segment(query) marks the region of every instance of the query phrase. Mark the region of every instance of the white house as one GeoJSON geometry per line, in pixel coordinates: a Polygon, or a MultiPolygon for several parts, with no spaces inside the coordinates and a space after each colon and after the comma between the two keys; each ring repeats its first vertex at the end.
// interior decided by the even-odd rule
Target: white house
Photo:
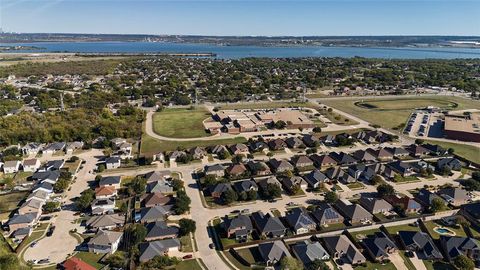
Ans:
{"type": "Polygon", "coordinates": [[[27,159],[23,161],[23,171],[28,172],[34,172],[38,170],[40,168],[41,164],[39,160],[37,159],[27,159]]]}
{"type": "Polygon", "coordinates": [[[12,160],[14,161],[5,161],[4,165],[3,166],[3,170],[5,174],[15,173],[18,172],[21,164],[21,162],[17,160],[12,160]]]}
{"type": "Polygon", "coordinates": [[[120,242],[122,238],[123,232],[107,231],[99,230],[99,232],[87,243],[89,252],[98,253],[103,253],[101,254],[107,253],[112,254],[117,251],[120,242]]]}

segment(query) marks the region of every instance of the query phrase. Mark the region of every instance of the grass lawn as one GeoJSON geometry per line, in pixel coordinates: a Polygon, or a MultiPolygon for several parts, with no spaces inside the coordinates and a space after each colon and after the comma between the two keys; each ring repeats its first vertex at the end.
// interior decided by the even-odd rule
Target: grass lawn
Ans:
{"type": "Polygon", "coordinates": [[[361,97],[357,99],[346,100],[342,99],[335,99],[331,100],[327,99],[322,100],[323,103],[353,115],[370,122],[386,128],[393,128],[405,123],[412,110],[419,107],[424,107],[429,105],[458,110],[478,107],[478,102],[457,97],[432,96],[424,97],[409,97],[403,98],[400,96],[395,99],[384,99],[380,98],[376,99],[370,99],[363,101],[361,97]]]}
{"type": "Polygon", "coordinates": [[[176,270],[202,270],[202,269],[197,261],[198,260],[193,259],[192,260],[188,260],[182,261],[178,264],[175,267],[176,270]]]}
{"type": "Polygon", "coordinates": [[[343,223],[333,223],[335,224],[330,224],[327,226],[322,225],[322,230],[329,231],[333,231],[343,229],[347,226],[343,223]]]}
{"type": "Polygon", "coordinates": [[[406,269],[416,269],[416,268],[411,261],[410,258],[409,258],[405,255],[405,251],[400,251],[398,252],[399,254],[402,258],[406,267],[408,268],[406,269]]]}
{"type": "Polygon", "coordinates": [[[97,254],[89,252],[79,252],[73,256],[79,258],[82,260],[97,269],[104,267],[104,264],[99,263],[100,259],[105,255],[103,254],[97,254]]]}
{"type": "Polygon", "coordinates": [[[153,116],[153,128],[154,132],[162,136],[177,138],[189,138],[210,136],[210,134],[206,132],[202,122],[211,116],[210,113],[203,108],[196,108],[194,109],[165,109],[161,112],[155,113],[153,116]]]}
{"type": "Polygon", "coordinates": [[[257,247],[253,247],[241,249],[236,250],[239,256],[242,258],[251,265],[254,264],[263,262],[262,261],[261,256],[257,247]]]}
{"type": "Polygon", "coordinates": [[[65,162],[65,164],[63,168],[67,168],[70,173],[74,174],[76,170],[79,166],[82,161],[81,160],[77,160],[73,162],[65,162]]]}
{"type": "Polygon", "coordinates": [[[353,237],[354,238],[358,240],[364,239],[366,237],[372,235],[377,232],[380,232],[380,229],[376,228],[376,229],[367,230],[355,232],[350,232],[353,237]]]}
{"type": "Polygon", "coordinates": [[[25,191],[26,192],[15,192],[3,195],[0,195],[0,203],[1,207],[0,210],[1,214],[1,219],[5,219],[7,218],[11,211],[15,210],[20,202],[21,201],[27,196],[29,192],[25,191]]]}
{"type": "MultiPolygon", "coordinates": [[[[243,270],[248,270],[252,269],[248,266],[243,265],[243,264],[236,259],[229,251],[222,252],[225,257],[227,261],[228,259],[228,264],[226,265],[230,265],[230,264],[234,266],[238,269],[243,270]]],[[[225,263],[225,260],[224,261],[225,263]]]]}
{"type": "Polygon", "coordinates": [[[379,263],[373,263],[369,261],[367,261],[366,264],[366,266],[358,266],[353,269],[358,270],[372,270],[376,269],[389,270],[396,270],[396,267],[390,262],[384,265],[379,263]]]}
{"type": "Polygon", "coordinates": [[[413,176],[409,176],[403,177],[400,175],[396,174],[394,177],[393,181],[397,183],[405,183],[414,182],[418,182],[421,180],[417,178],[419,177],[413,176]]]}
{"type": "Polygon", "coordinates": [[[457,228],[448,226],[444,226],[439,223],[438,223],[435,221],[428,221],[423,223],[425,224],[425,225],[431,235],[434,239],[438,239],[440,238],[440,234],[434,231],[434,228],[437,227],[443,227],[454,232],[455,232],[456,236],[466,237],[467,236],[465,232],[461,226],[457,228]]]}
{"type": "Polygon", "coordinates": [[[141,153],[146,154],[150,153],[151,154],[157,153],[161,151],[172,151],[177,149],[177,147],[184,148],[192,148],[197,146],[201,146],[205,147],[220,144],[225,145],[239,143],[245,143],[247,140],[243,137],[238,137],[230,139],[207,140],[189,141],[175,141],[177,142],[160,140],[149,136],[144,133],[142,136],[141,153]]]}
{"type": "Polygon", "coordinates": [[[270,209],[270,211],[273,215],[273,216],[277,217],[281,217],[282,216],[280,211],[278,209],[274,208],[272,209],[270,209]]]}
{"type": "Polygon", "coordinates": [[[454,143],[437,141],[433,140],[425,140],[426,143],[436,144],[443,147],[444,148],[449,149],[447,148],[452,148],[456,151],[454,153],[467,159],[477,163],[480,163],[480,161],[479,148],[476,147],[471,145],[467,145],[459,143],[454,143]]]}
{"type": "Polygon", "coordinates": [[[406,225],[402,225],[396,226],[386,227],[387,231],[392,235],[396,235],[398,231],[420,231],[420,229],[418,226],[414,226],[410,224],[404,224],[406,225]]]}
{"type": "Polygon", "coordinates": [[[365,187],[362,183],[358,182],[354,182],[354,183],[347,184],[347,186],[348,188],[353,190],[364,189],[365,187]]]}
{"type": "Polygon", "coordinates": [[[445,262],[439,261],[423,260],[424,263],[427,270],[455,270],[456,268],[449,264],[445,262]]]}
{"type": "Polygon", "coordinates": [[[186,236],[183,236],[179,239],[181,244],[181,248],[182,252],[193,252],[192,242],[189,235],[184,235],[186,236]]]}

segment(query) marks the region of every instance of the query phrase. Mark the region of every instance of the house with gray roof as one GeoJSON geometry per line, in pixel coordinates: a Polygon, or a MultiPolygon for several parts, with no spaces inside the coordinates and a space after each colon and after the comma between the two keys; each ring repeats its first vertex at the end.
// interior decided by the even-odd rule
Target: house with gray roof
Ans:
{"type": "Polygon", "coordinates": [[[105,214],[103,215],[93,216],[88,219],[85,224],[87,228],[95,230],[109,230],[117,228],[121,228],[124,226],[125,222],[125,216],[120,214],[105,214]]]}
{"type": "Polygon", "coordinates": [[[342,214],[351,224],[362,223],[367,223],[372,221],[373,217],[374,216],[361,206],[357,204],[353,204],[349,201],[345,199],[342,199],[337,201],[335,205],[337,210],[342,213],[342,214]]]}
{"type": "Polygon", "coordinates": [[[314,162],[315,166],[319,168],[324,167],[329,167],[337,165],[337,162],[332,158],[328,155],[321,155],[315,154],[310,156],[310,159],[314,162]]]}
{"type": "Polygon", "coordinates": [[[225,168],[223,165],[219,164],[215,164],[210,166],[205,166],[205,167],[204,171],[205,175],[213,175],[220,178],[225,176],[225,168]]]}
{"type": "Polygon", "coordinates": [[[55,142],[49,144],[42,149],[42,153],[47,154],[53,154],[59,151],[61,151],[65,148],[66,144],[65,142],[55,142]]]}
{"type": "Polygon", "coordinates": [[[414,198],[426,208],[430,207],[433,200],[435,199],[439,199],[445,202],[445,201],[443,198],[436,194],[424,188],[421,188],[418,193],[414,195],[414,198]]]}
{"type": "Polygon", "coordinates": [[[296,168],[300,170],[313,167],[314,164],[312,160],[308,157],[304,155],[299,155],[301,156],[296,156],[292,157],[291,162],[295,167],[296,168]]]}
{"type": "Polygon", "coordinates": [[[363,255],[348,238],[348,237],[342,234],[338,236],[331,236],[323,237],[324,245],[330,254],[331,258],[335,259],[339,259],[345,262],[350,264],[355,265],[361,264],[366,262],[366,258],[363,255]]]}
{"type": "Polygon", "coordinates": [[[159,181],[147,183],[146,190],[147,193],[172,193],[173,191],[173,187],[170,181],[161,180],[159,181]]]}
{"type": "Polygon", "coordinates": [[[87,244],[89,253],[90,252],[103,254],[106,253],[112,254],[117,251],[118,247],[123,235],[123,232],[107,231],[99,230],[95,236],[89,240],[88,244],[87,244]]]}
{"type": "Polygon", "coordinates": [[[311,218],[307,211],[306,211],[302,208],[294,208],[288,212],[285,217],[285,219],[293,232],[296,234],[302,234],[307,233],[316,229],[316,225],[315,221],[311,218]]]}
{"type": "Polygon", "coordinates": [[[463,165],[461,161],[455,158],[444,158],[437,160],[436,167],[436,168],[438,171],[442,171],[447,165],[451,170],[460,171],[463,165]]]}
{"type": "Polygon", "coordinates": [[[259,252],[264,261],[267,265],[272,266],[278,263],[284,257],[291,257],[291,255],[284,243],[281,241],[277,240],[277,241],[259,244],[258,247],[259,252]]]}
{"type": "Polygon", "coordinates": [[[236,192],[239,193],[246,192],[254,190],[254,191],[258,191],[258,187],[256,183],[252,180],[242,180],[240,181],[236,181],[233,183],[233,187],[236,192]]]}
{"type": "Polygon", "coordinates": [[[120,176],[105,176],[107,177],[102,177],[99,181],[99,187],[106,186],[110,186],[116,188],[114,189],[118,189],[120,188],[121,180],[120,176]]]}
{"type": "Polygon", "coordinates": [[[201,147],[194,147],[189,150],[189,152],[195,160],[196,159],[201,159],[207,155],[207,153],[205,149],[201,147]]]}
{"type": "Polygon", "coordinates": [[[262,161],[253,161],[251,160],[246,163],[247,168],[249,169],[252,174],[252,175],[259,176],[269,175],[273,173],[271,171],[270,169],[266,163],[262,161]]]}
{"type": "Polygon", "coordinates": [[[467,237],[451,236],[445,236],[441,235],[440,238],[440,242],[445,254],[447,255],[447,260],[452,261],[458,256],[463,255],[473,260],[476,264],[480,263],[480,241],[474,238],[467,237]]]}
{"type": "Polygon", "coordinates": [[[357,161],[355,158],[348,154],[343,152],[338,153],[336,152],[332,152],[328,155],[330,155],[330,157],[337,161],[337,164],[342,165],[352,165],[358,162],[357,161]]]}
{"type": "Polygon", "coordinates": [[[55,184],[58,180],[60,176],[60,171],[56,170],[57,171],[49,171],[39,172],[35,172],[31,177],[32,180],[40,182],[47,182],[53,184],[55,184]]]}
{"type": "Polygon", "coordinates": [[[314,169],[314,170],[304,176],[304,179],[308,184],[311,188],[319,188],[322,183],[329,182],[329,180],[327,177],[327,176],[317,169],[314,169]]]}
{"type": "Polygon", "coordinates": [[[61,160],[49,160],[38,169],[39,172],[43,172],[59,170],[64,166],[65,162],[63,159],[61,160]]]}
{"type": "Polygon", "coordinates": [[[277,185],[280,187],[281,187],[281,183],[279,181],[276,176],[269,176],[271,177],[258,178],[254,179],[258,186],[263,190],[267,190],[268,184],[272,184],[277,185]]]}
{"type": "Polygon", "coordinates": [[[374,157],[369,151],[365,150],[356,150],[352,155],[354,158],[360,161],[365,162],[372,162],[376,161],[375,155],[374,157]]]}
{"type": "Polygon", "coordinates": [[[388,164],[388,168],[389,167],[393,170],[399,174],[404,177],[413,175],[416,172],[411,164],[411,163],[404,162],[399,160],[396,161],[388,164]]]}
{"type": "Polygon", "coordinates": [[[318,222],[321,226],[327,226],[330,224],[334,224],[343,223],[344,221],[344,217],[334,209],[331,205],[326,203],[321,203],[313,212],[312,210],[312,215],[318,222]]]}
{"type": "Polygon", "coordinates": [[[269,213],[265,215],[260,211],[258,212],[254,212],[251,216],[252,222],[256,229],[258,234],[262,236],[271,237],[282,237],[286,234],[286,229],[285,227],[278,217],[273,216],[269,213]]]}
{"type": "Polygon", "coordinates": [[[359,200],[359,202],[365,209],[371,213],[376,214],[380,213],[384,214],[392,211],[393,210],[393,206],[389,203],[383,199],[364,196],[362,196],[359,200]]]}
{"type": "Polygon", "coordinates": [[[115,209],[115,199],[113,198],[106,198],[104,199],[95,199],[91,204],[91,213],[94,215],[100,215],[109,213],[113,213],[115,209]]]}
{"type": "Polygon", "coordinates": [[[140,253],[139,260],[141,262],[147,262],[157,256],[163,256],[168,255],[169,252],[179,251],[181,245],[179,239],[163,239],[165,240],[160,240],[149,242],[139,244],[139,249],[140,253]]]}
{"type": "Polygon", "coordinates": [[[324,248],[319,242],[313,242],[309,240],[304,241],[296,244],[292,246],[292,250],[296,257],[306,266],[316,260],[320,260],[325,261],[330,259],[330,256],[324,248]]]}
{"type": "Polygon", "coordinates": [[[440,195],[445,201],[454,206],[460,206],[469,202],[470,198],[467,191],[461,188],[456,188],[452,187],[450,188],[445,188],[438,191],[438,195],[440,195]]]}
{"type": "Polygon", "coordinates": [[[230,190],[233,190],[231,183],[219,183],[215,185],[210,187],[210,193],[212,197],[217,199],[221,198],[224,193],[230,190]]]}
{"type": "Polygon", "coordinates": [[[290,177],[282,177],[281,180],[282,184],[285,189],[291,193],[293,193],[293,192],[296,188],[305,189],[308,187],[308,184],[302,177],[298,176],[294,176],[290,177]]]}
{"type": "Polygon", "coordinates": [[[305,148],[305,145],[301,139],[297,137],[290,137],[286,139],[285,142],[289,148],[305,148]]]}
{"type": "Polygon", "coordinates": [[[427,233],[415,231],[399,231],[398,233],[400,240],[402,244],[406,250],[413,251],[417,253],[419,259],[424,260],[428,259],[435,260],[439,260],[444,258],[434,243],[431,237],[427,233]]]}
{"type": "Polygon", "coordinates": [[[34,192],[38,191],[42,191],[48,193],[53,193],[53,185],[51,183],[47,182],[43,182],[36,184],[32,189],[31,191],[34,192]]]}
{"type": "Polygon", "coordinates": [[[159,221],[163,221],[171,212],[171,210],[172,206],[170,205],[158,205],[158,206],[146,208],[142,208],[139,213],[138,218],[138,220],[142,223],[146,223],[159,221]]]}
{"type": "Polygon", "coordinates": [[[7,160],[9,161],[5,161],[5,162],[3,165],[3,172],[6,174],[12,174],[18,172],[20,168],[21,163],[22,165],[21,161],[15,160],[7,160]]]}
{"type": "Polygon", "coordinates": [[[10,218],[7,223],[8,227],[9,227],[9,231],[14,231],[20,228],[31,227],[33,227],[36,223],[40,214],[41,213],[27,213],[25,214],[17,214],[11,217],[10,218]]]}
{"type": "Polygon", "coordinates": [[[396,158],[404,158],[408,156],[409,156],[410,152],[403,148],[399,147],[386,147],[385,149],[391,153],[396,158]]]}
{"type": "Polygon", "coordinates": [[[377,232],[373,234],[375,235],[370,235],[366,238],[362,240],[362,244],[365,248],[370,256],[373,260],[381,262],[388,259],[389,255],[395,253],[398,249],[395,244],[385,233],[381,232],[377,232]]]}
{"type": "Polygon", "coordinates": [[[153,171],[149,172],[142,176],[146,179],[147,183],[162,181],[166,181],[173,177],[170,175],[172,175],[171,171],[167,170],[162,170],[164,171],[153,171]]]}
{"type": "Polygon", "coordinates": [[[225,215],[224,221],[222,225],[226,233],[227,238],[234,236],[237,241],[241,242],[246,241],[253,230],[253,226],[250,217],[241,214],[231,218],[225,215]]]}
{"type": "Polygon", "coordinates": [[[285,160],[271,159],[269,162],[270,165],[273,171],[274,171],[277,173],[289,171],[293,171],[294,169],[293,165],[287,161],[285,160]]]}
{"type": "Polygon", "coordinates": [[[104,161],[106,170],[107,169],[115,169],[120,167],[121,165],[121,158],[116,156],[111,156],[113,157],[107,157],[104,161]]]}
{"type": "Polygon", "coordinates": [[[179,231],[179,227],[173,226],[169,226],[163,221],[154,221],[156,222],[152,222],[145,224],[145,228],[147,229],[147,234],[145,238],[145,241],[153,241],[166,239],[171,238],[176,238],[178,235],[179,231]]]}

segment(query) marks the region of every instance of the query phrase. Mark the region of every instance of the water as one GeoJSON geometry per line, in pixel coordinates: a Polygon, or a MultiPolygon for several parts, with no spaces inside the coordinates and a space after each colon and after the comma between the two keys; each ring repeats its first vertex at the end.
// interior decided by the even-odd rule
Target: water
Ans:
{"type": "Polygon", "coordinates": [[[318,46],[300,47],[296,46],[288,47],[235,46],[224,46],[204,44],[172,43],[125,42],[43,42],[39,43],[30,43],[0,44],[0,46],[15,45],[42,47],[42,50],[8,51],[11,52],[30,52],[34,53],[45,52],[100,53],[215,53],[218,58],[229,59],[233,59],[249,57],[275,57],[279,58],[302,57],[353,57],[358,56],[372,58],[403,59],[425,59],[429,58],[438,59],[471,58],[480,58],[480,49],[462,48],[372,48],[346,47],[322,47],[318,46]]]}

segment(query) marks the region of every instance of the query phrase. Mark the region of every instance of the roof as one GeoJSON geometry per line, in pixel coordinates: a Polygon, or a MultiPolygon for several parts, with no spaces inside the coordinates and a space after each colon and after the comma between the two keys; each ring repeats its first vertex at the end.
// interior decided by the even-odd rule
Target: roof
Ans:
{"type": "Polygon", "coordinates": [[[265,215],[261,212],[254,212],[251,216],[251,217],[255,222],[257,226],[260,231],[260,233],[267,233],[281,231],[285,231],[286,228],[284,226],[278,217],[271,216],[269,213],[265,215]]]}
{"type": "Polygon", "coordinates": [[[445,248],[445,250],[450,258],[454,258],[460,255],[465,255],[465,253],[472,250],[476,250],[480,253],[480,241],[473,238],[466,237],[450,236],[440,236],[440,240],[445,248]]]}
{"type": "Polygon", "coordinates": [[[117,225],[122,227],[125,222],[125,218],[123,215],[117,214],[103,214],[105,215],[93,216],[85,222],[87,227],[96,228],[108,227],[117,226],[117,225]]]}
{"type": "Polygon", "coordinates": [[[330,204],[324,203],[312,212],[312,215],[320,222],[331,220],[339,220],[337,219],[344,220],[343,216],[338,213],[330,204]]]}
{"type": "Polygon", "coordinates": [[[37,213],[26,213],[28,214],[19,215],[15,215],[9,219],[8,223],[9,225],[16,224],[22,224],[29,223],[33,222],[36,218],[37,217],[37,213]]]}
{"type": "Polygon", "coordinates": [[[18,160],[8,160],[10,161],[5,161],[3,167],[5,168],[9,167],[7,168],[15,168],[17,167],[22,163],[18,160]]]}
{"type": "Polygon", "coordinates": [[[99,186],[111,185],[115,185],[120,184],[121,180],[120,176],[105,176],[107,177],[102,177],[99,182],[99,186]]]}
{"type": "Polygon", "coordinates": [[[163,239],[165,240],[160,240],[144,243],[139,244],[140,256],[139,260],[143,262],[148,261],[156,256],[161,255],[162,255],[171,248],[176,247],[180,247],[180,241],[177,239],[163,239]]]}
{"type": "Polygon", "coordinates": [[[36,164],[40,161],[37,159],[25,159],[23,162],[23,166],[33,166],[38,165],[36,164]]]}
{"type": "Polygon", "coordinates": [[[223,165],[219,164],[213,164],[215,165],[207,166],[205,168],[205,173],[207,174],[211,172],[224,171],[225,169],[223,165]]]}
{"type": "Polygon", "coordinates": [[[327,176],[317,169],[315,169],[308,174],[304,176],[305,181],[309,184],[309,185],[314,186],[319,183],[324,182],[328,180],[327,176]]]}
{"type": "Polygon", "coordinates": [[[96,235],[92,238],[90,240],[88,243],[89,244],[105,246],[111,245],[111,244],[116,242],[122,237],[123,233],[124,232],[107,231],[101,230],[99,231],[98,231],[96,235]]]}
{"type": "Polygon", "coordinates": [[[105,163],[114,164],[121,162],[121,161],[120,157],[114,156],[110,157],[108,157],[105,159],[105,163]]]}
{"type": "Polygon", "coordinates": [[[101,186],[95,189],[95,195],[98,196],[105,196],[112,195],[116,193],[116,189],[114,187],[110,186],[101,186]]]}
{"type": "Polygon", "coordinates": [[[367,210],[371,212],[376,212],[380,210],[388,209],[392,209],[393,207],[392,205],[383,199],[362,196],[359,201],[362,206],[367,210]]]}
{"type": "Polygon", "coordinates": [[[423,232],[407,231],[399,231],[398,234],[400,238],[407,247],[412,247],[416,249],[420,255],[429,258],[436,258],[441,259],[443,257],[440,252],[437,248],[428,234],[423,232]]]}
{"type": "Polygon", "coordinates": [[[308,263],[312,262],[317,259],[322,260],[327,253],[323,247],[319,242],[316,242],[312,243],[311,241],[306,240],[306,241],[299,243],[298,243],[292,247],[295,253],[304,264],[305,265],[310,264],[308,263]]]}
{"type": "Polygon", "coordinates": [[[165,206],[157,205],[157,206],[146,208],[142,208],[140,211],[140,216],[142,221],[157,220],[163,220],[165,216],[169,214],[170,212],[171,206],[165,206]]]}
{"type": "Polygon", "coordinates": [[[59,179],[60,175],[60,171],[56,170],[54,171],[36,172],[30,177],[34,180],[37,180],[41,182],[47,180],[55,181],[55,182],[59,179]]]}
{"type": "Polygon", "coordinates": [[[300,208],[294,208],[287,214],[285,218],[288,224],[295,230],[297,230],[303,228],[308,228],[311,226],[316,226],[316,224],[306,211],[300,208]]]}
{"type": "Polygon", "coordinates": [[[257,190],[258,188],[257,183],[252,180],[246,180],[242,181],[238,181],[234,182],[234,189],[238,192],[248,191],[254,189],[252,190],[257,190]]]}
{"type": "Polygon", "coordinates": [[[340,164],[344,164],[355,163],[356,161],[356,159],[351,156],[350,155],[343,152],[339,153],[333,152],[332,151],[329,155],[334,159],[340,164]]]}
{"type": "Polygon", "coordinates": [[[231,229],[241,228],[245,227],[246,230],[251,231],[253,227],[252,228],[252,223],[249,217],[244,215],[238,215],[237,217],[231,218],[226,217],[224,221],[224,225],[227,230],[233,230],[231,229]]]}
{"type": "Polygon", "coordinates": [[[448,188],[442,189],[437,193],[446,200],[449,201],[453,200],[458,201],[466,201],[469,199],[468,192],[465,190],[461,188],[455,188],[451,187],[453,188],[448,188]]]}
{"type": "Polygon", "coordinates": [[[448,131],[450,130],[460,132],[473,133],[480,134],[480,113],[471,113],[470,116],[462,116],[446,115],[445,118],[445,125],[444,129],[448,131]]]}
{"type": "Polygon", "coordinates": [[[163,204],[167,204],[173,199],[169,196],[166,196],[162,193],[158,192],[154,192],[154,193],[145,194],[143,197],[142,201],[145,205],[149,205],[156,204],[154,205],[160,204],[165,205],[163,204]]]}
{"type": "Polygon", "coordinates": [[[145,225],[147,232],[146,238],[152,238],[161,237],[165,236],[178,235],[179,231],[179,228],[174,226],[167,226],[167,224],[163,221],[155,221],[157,222],[152,222],[145,225]]]}
{"type": "Polygon", "coordinates": [[[372,253],[375,258],[377,258],[383,256],[388,256],[388,253],[386,252],[387,248],[393,248],[397,249],[396,245],[382,232],[376,232],[373,236],[369,236],[366,238],[362,240],[363,245],[372,253]]]}
{"type": "Polygon", "coordinates": [[[276,262],[280,261],[283,257],[287,256],[289,257],[291,256],[288,250],[282,241],[273,241],[275,242],[263,243],[258,245],[258,249],[261,255],[265,262],[276,262]]]}
{"type": "Polygon", "coordinates": [[[314,161],[316,164],[322,166],[326,164],[337,164],[337,163],[333,158],[328,155],[319,155],[315,154],[311,156],[310,155],[310,159],[314,161]]]}
{"type": "Polygon", "coordinates": [[[146,173],[144,176],[148,183],[151,182],[162,181],[166,179],[171,177],[171,172],[169,171],[151,171],[153,172],[146,173]]]}
{"type": "Polygon", "coordinates": [[[88,264],[79,258],[75,257],[70,257],[72,258],[67,259],[62,265],[65,270],[95,270],[96,268],[88,264]]]}
{"type": "Polygon", "coordinates": [[[365,261],[366,259],[362,254],[345,235],[340,235],[338,236],[331,236],[323,237],[323,239],[327,247],[328,248],[334,252],[337,252],[341,254],[345,254],[345,256],[351,261],[349,262],[365,261]]]}

